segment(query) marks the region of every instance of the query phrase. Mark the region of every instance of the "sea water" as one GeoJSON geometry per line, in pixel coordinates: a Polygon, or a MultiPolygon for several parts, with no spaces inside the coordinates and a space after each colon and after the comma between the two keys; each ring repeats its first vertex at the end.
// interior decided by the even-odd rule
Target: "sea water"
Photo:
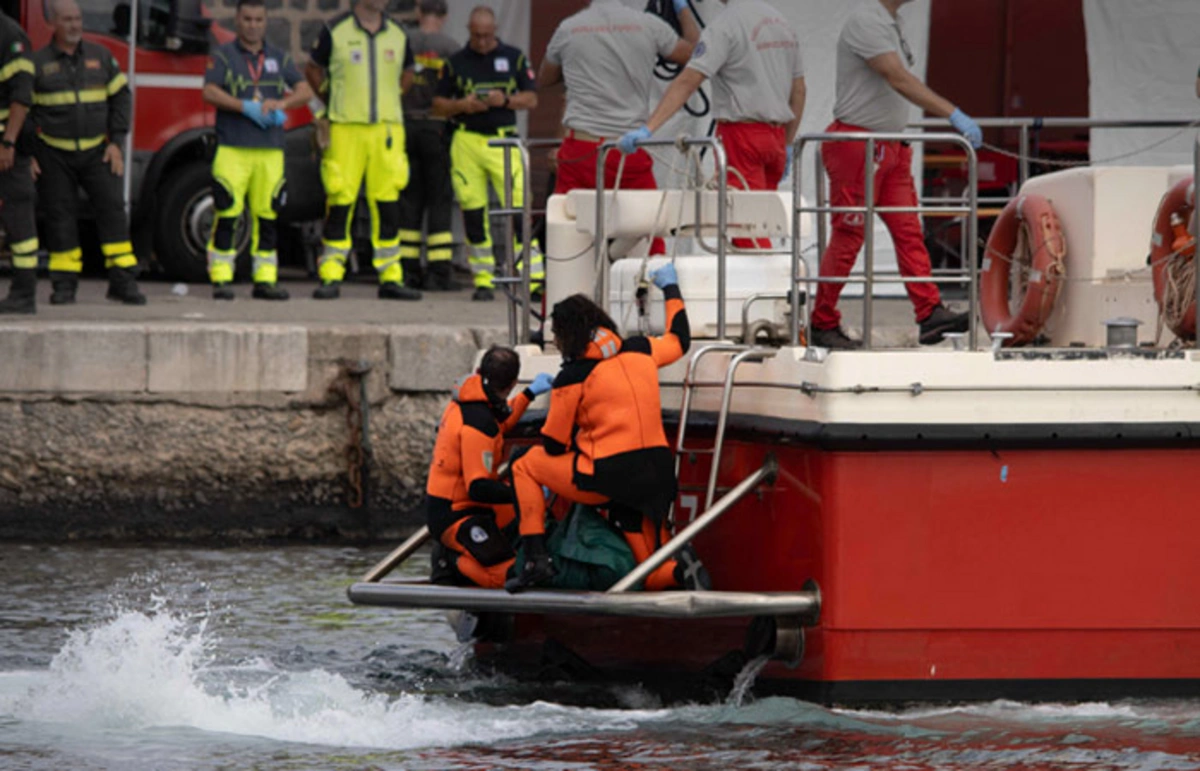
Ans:
{"type": "Polygon", "coordinates": [[[729,697],[704,704],[665,705],[635,685],[526,684],[478,674],[439,612],[354,607],[345,598],[345,587],[388,550],[315,547],[205,549],[0,546],[0,769],[716,769],[933,768],[1200,769],[1200,699],[1062,705],[997,702],[964,706],[931,705],[897,711],[833,710],[786,698],[756,699],[750,673],[729,697]]]}

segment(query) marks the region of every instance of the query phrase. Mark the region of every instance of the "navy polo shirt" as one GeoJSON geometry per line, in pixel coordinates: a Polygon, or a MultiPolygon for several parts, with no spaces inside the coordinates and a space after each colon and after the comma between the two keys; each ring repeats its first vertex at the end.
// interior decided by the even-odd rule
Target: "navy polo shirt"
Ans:
{"type": "MultiPolygon", "coordinates": [[[[216,49],[210,57],[205,76],[205,84],[215,84],[239,100],[253,100],[256,88],[260,92],[262,100],[281,100],[302,78],[290,55],[280,49],[265,43],[260,53],[253,53],[245,49],[237,39],[216,49]]],[[[284,148],[284,131],[282,126],[264,130],[242,114],[224,110],[217,110],[216,129],[219,144],[226,146],[257,148],[284,148]]]]}
{"type": "MultiPolygon", "coordinates": [[[[493,90],[500,90],[510,97],[520,92],[536,90],[535,75],[529,62],[520,49],[501,43],[487,55],[478,53],[468,45],[448,59],[438,90],[438,96],[450,99],[462,98],[470,94],[481,94],[493,90]]],[[[482,113],[457,115],[453,120],[469,131],[493,136],[498,130],[514,127],[517,121],[515,111],[505,108],[494,108],[482,113]]]]}

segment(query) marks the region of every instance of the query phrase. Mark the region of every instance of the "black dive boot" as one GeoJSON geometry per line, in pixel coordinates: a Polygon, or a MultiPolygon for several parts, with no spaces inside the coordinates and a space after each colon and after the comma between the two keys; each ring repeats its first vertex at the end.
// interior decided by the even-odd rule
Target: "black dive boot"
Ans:
{"type": "Polygon", "coordinates": [[[525,559],[520,572],[505,583],[505,590],[511,593],[516,593],[528,588],[546,583],[555,576],[556,572],[551,558],[546,548],[545,535],[528,535],[521,538],[525,559]]]}
{"type": "Polygon", "coordinates": [[[7,298],[0,302],[0,314],[36,314],[36,269],[15,269],[7,298]]]}
{"type": "Polygon", "coordinates": [[[78,284],[78,274],[54,271],[50,273],[52,292],[49,301],[51,305],[64,305],[75,304],[78,284]]]}
{"type": "Polygon", "coordinates": [[[110,300],[120,302],[127,305],[145,305],[147,301],[146,297],[140,293],[137,286],[134,268],[111,267],[108,272],[109,278],[109,284],[106,297],[110,300]]]}

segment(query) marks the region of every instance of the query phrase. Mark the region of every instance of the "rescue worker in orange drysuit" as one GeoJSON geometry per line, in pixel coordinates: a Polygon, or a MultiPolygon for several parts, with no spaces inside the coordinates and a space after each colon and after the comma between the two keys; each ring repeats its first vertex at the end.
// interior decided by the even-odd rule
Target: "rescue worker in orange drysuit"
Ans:
{"type": "Polygon", "coordinates": [[[501,588],[516,554],[501,530],[514,519],[514,490],[498,479],[497,469],[503,451],[504,433],[516,423],[536,396],[550,390],[552,377],[541,373],[528,388],[506,402],[519,374],[520,359],[512,349],[493,347],[485,354],[476,373],[462,380],[441,418],[426,490],[427,523],[432,536],[454,555],[457,572],[475,584],[487,588],[501,588]]]}
{"type": "MultiPolygon", "coordinates": [[[[679,360],[690,347],[690,330],[674,267],[668,264],[651,276],[666,298],[667,332],[661,337],[637,336],[622,340],[611,317],[584,295],[575,295],[556,304],[552,314],[552,333],[565,362],[553,383],[548,414],[542,431],[543,445],[532,448],[513,463],[513,479],[517,494],[520,532],[527,557],[521,572],[507,587],[512,591],[547,581],[555,572],[545,546],[545,500],[542,487],[581,504],[607,507],[610,522],[620,529],[639,563],[647,559],[666,537],[665,521],[676,494],[674,459],[663,429],[657,369],[679,360]]],[[[689,545],[646,578],[647,589],[710,588],[709,577],[689,545]]]]}

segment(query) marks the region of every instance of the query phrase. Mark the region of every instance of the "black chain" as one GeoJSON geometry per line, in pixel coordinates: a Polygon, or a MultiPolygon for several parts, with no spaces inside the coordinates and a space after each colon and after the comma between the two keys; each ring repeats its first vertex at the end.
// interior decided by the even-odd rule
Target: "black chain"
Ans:
{"type": "Polygon", "coordinates": [[[365,378],[372,366],[364,362],[348,363],[344,362],[339,375],[330,385],[330,393],[340,397],[345,401],[348,437],[344,450],[347,472],[348,485],[347,506],[352,509],[363,509],[367,501],[367,484],[369,477],[372,454],[367,433],[368,428],[365,417],[367,408],[365,378]]]}

